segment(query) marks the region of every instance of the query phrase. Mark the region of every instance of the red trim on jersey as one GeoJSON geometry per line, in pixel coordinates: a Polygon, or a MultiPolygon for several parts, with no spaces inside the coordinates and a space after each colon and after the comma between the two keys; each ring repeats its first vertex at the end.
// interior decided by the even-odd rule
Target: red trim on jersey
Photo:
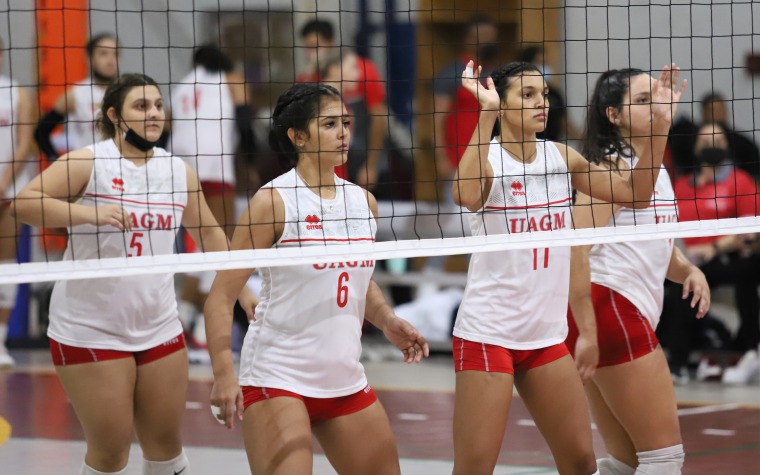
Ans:
{"type": "Polygon", "coordinates": [[[319,238],[304,238],[302,239],[289,239],[280,241],[280,243],[306,242],[343,242],[366,241],[373,241],[374,243],[374,238],[319,238]]]}
{"type": "Polygon", "coordinates": [[[50,352],[55,366],[68,366],[78,364],[98,362],[134,357],[137,366],[144,365],[163,358],[180,350],[186,347],[185,336],[181,333],[179,335],[155,347],[146,350],[134,352],[105,349],[96,349],[76,347],[63,344],[51,338],[50,340],[50,352]]]}
{"type": "MultiPolygon", "coordinates": [[[[599,350],[599,360],[598,367],[614,366],[629,362],[653,352],[659,344],[654,330],[648,320],[643,316],[635,305],[619,293],[607,287],[591,283],[591,297],[597,324],[597,338],[599,350]]],[[[568,336],[565,343],[573,356],[579,334],[572,313],[568,308],[568,336]]]]}
{"type": "Polygon", "coordinates": [[[234,194],[235,188],[232,184],[221,181],[200,181],[202,192],[207,196],[212,195],[212,196],[228,194],[234,194]]]}
{"type": "Polygon", "coordinates": [[[454,336],[452,342],[455,371],[476,371],[514,374],[527,371],[531,369],[551,363],[569,354],[567,347],[562,343],[543,348],[528,350],[517,350],[505,348],[500,346],[467,340],[454,336]]]}
{"type": "Polygon", "coordinates": [[[523,206],[502,207],[488,206],[484,208],[487,210],[513,210],[526,209],[546,207],[563,203],[571,201],[573,199],[569,196],[568,198],[547,203],[543,204],[538,204],[523,206]]]}
{"type": "Polygon", "coordinates": [[[163,206],[167,206],[178,207],[185,210],[185,206],[177,203],[147,202],[146,202],[111,196],[105,195],[101,195],[90,193],[85,193],[85,196],[91,197],[99,199],[103,199],[129,203],[146,205],[163,206]]]}
{"type": "Polygon", "coordinates": [[[370,386],[368,386],[356,393],[346,396],[331,398],[321,398],[305,397],[293,392],[281,389],[243,386],[244,405],[245,409],[258,402],[277,397],[288,397],[301,400],[304,404],[309,416],[311,425],[314,426],[329,420],[358,412],[372,405],[378,399],[370,386]]]}

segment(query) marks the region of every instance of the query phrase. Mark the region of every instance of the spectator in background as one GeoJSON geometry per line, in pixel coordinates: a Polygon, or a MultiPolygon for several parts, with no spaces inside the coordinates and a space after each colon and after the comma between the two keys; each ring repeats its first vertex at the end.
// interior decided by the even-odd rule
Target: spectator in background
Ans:
{"type": "MultiPolygon", "coordinates": [[[[718,123],[704,125],[699,129],[693,153],[698,158],[700,166],[695,172],[676,181],[675,189],[680,221],[689,221],[756,216],[758,211],[757,188],[751,176],[731,163],[728,130],[718,123]]],[[[734,349],[745,353],[746,366],[758,365],[757,349],[760,339],[760,299],[757,294],[760,283],[760,255],[753,248],[754,235],[707,236],[684,239],[685,255],[703,271],[711,289],[728,284],[733,287],[741,324],[733,343],[734,349]]],[[[677,291],[668,293],[662,319],[666,323],[663,330],[670,352],[670,365],[675,377],[685,380],[689,352],[695,346],[690,337],[696,321],[692,318],[695,311],[681,297],[681,289],[670,289],[677,291]]],[[[724,372],[724,382],[735,383],[747,382],[751,374],[741,368],[724,372]]]]}
{"type": "MultiPolygon", "coordinates": [[[[462,86],[462,72],[471,59],[484,68],[481,77],[486,78],[499,62],[498,31],[496,24],[490,18],[480,15],[475,15],[467,23],[461,51],[456,59],[438,71],[433,80],[434,108],[434,141],[437,173],[440,179],[450,180],[468,144],[478,122],[480,108],[477,98],[462,86]]],[[[448,192],[449,185],[443,188],[448,192]]]]}
{"type": "Polygon", "coordinates": [[[549,104],[549,110],[546,128],[544,132],[536,136],[539,138],[552,141],[558,141],[580,139],[581,134],[572,121],[567,118],[567,106],[558,81],[559,77],[546,62],[544,54],[544,48],[540,45],[531,45],[523,48],[518,55],[518,60],[536,65],[542,73],[549,86],[548,100],[549,104]]]}
{"type": "MultiPolygon", "coordinates": [[[[17,258],[17,240],[22,225],[9,212],[10,201],[25,184],[18,181],[22,178],[21,173],[27,166],[31,149],[35,115],[33,102],[27,90],[18,86],[17,82],[5,75],[0,75],[0,264],[15,263],[17,258]]],[[[11,313],[15,305],[18,284],[0,285],[0,368],[14,366],[15,362],[6,349],[5,345],[11,313]]],[[[0,71],[5,60],[2,40],[0,40],[0,71]]]]}
{"type": "Polygon", "coordinates": [[[56,102],[52,110],[42,117],[34,133],[34,137],[41,151],[52,161],[58,157],[59,153],[79,149],[104,139],[96,127],[96,114],[100,109],[104,94],[109,83],[118,74],[118,47],[116,35],[109,33],[102,33],[92,37],[85,47],[90,66],[91,75],[71,86],[56,102]],[[51,134],[58,125],[67,121],[65,150],[58,150],[51,141],[51,134]]]}
{"type": "MultiPolygon", "coordinates": [[[[341,74],[348,73],[342,80],[342,97],[352,117],[352,141],[345,170],[338,173],[338,175],[371,190],[376,184],[387,129],[388,111],[386,100],[385,83],[372,61],[342,47],[336,39],[333,25],[329,22],[315,19],[308,22],[302,27],[300,34],[308,62],[297,77],[297,82],[319,82],[324,80],[325,68],[338,56],[347,65],[341,68],[341,74]]],[[[334,85],[335,77],[326,78],[334,85]]]]}

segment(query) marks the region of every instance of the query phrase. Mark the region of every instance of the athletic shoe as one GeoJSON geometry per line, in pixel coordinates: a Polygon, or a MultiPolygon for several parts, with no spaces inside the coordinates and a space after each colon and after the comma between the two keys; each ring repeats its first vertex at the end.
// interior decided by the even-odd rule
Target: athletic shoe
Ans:
{"type": "Polygon", "coordinates": [[[696,372],[696,377],[698,381],[706,381],[710,380],[715,381],[720,381],[723,373],[723,368],[719,365],[715,364],[711,357],[706,356],[701,359],[696,372]]]}
{"type": "Polygon", "coordinates": [[[689,372],[687,367],[683,366],[671,373],[672,380],[675,385],[685,385],[689,383],[691,379],[689,372]]]}
{"type": "Polygon", "coordinates": [[[8,353],[5,351],[0,351],[0,368],[3,368],[7,369],[11,368],[15,366],[15,361],[13,357],[8,353]]]}
{"type": "Polygon", "coordinates": [[[760,380],[760,359],[758,356],[758,352],[754,350],[750,350],[742,356],[736,366],[726,369],[722,378],[722,382],[726,384],[745,384],[760,380]]]}

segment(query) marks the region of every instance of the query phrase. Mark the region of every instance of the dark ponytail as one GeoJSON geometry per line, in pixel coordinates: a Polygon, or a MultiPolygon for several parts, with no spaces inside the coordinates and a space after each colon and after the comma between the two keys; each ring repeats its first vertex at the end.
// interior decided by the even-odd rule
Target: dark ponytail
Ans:
{"type": "Polygon", "coordinates": [[[291,168],[298,162],[298,151],[288,135],[288,130],[292,128],[296,131],[308,133],[308,125],[311,120],[318,117],[321,98],[331,97],[341,101],[341,95],[334,87],[322,84],[307,83],[293,85],[279,97],[272,115],[272,124],[269,136],[269,143],[271,148],[277,155],[283,168],[287,170],[291,168]]]}
{"type": "Polygon", "coordinates": [[[589,162],[596,164],[603,164],[614,170],[619,169],[617,160],[613,161],[611,156],[615,155],[619,157],[632,158],[632,149],[624,140],[620,133],[619,128],[607,118],[607,107],[612,107],[619,111],[622,109],[624,96],[629,92],[631,78],[643,74],[648,74],[644,70],[631,68],[617,70],[610,70],[602,74],[597,81],[588,109],[582,154],[589,162]]]}
{"type": "MultiPolygon", "coordinates": [[[[507,95],[507,90],[510,84],[510,79],[521,75],[527,72],[535,72],[542,76],[540,69],[534,64],[522,61],[516,61],[505,64],[499,67],[492,72],[491,77],[493,81],[501,102],[504,101],[507,95]]],[[[500,135],[500,122],[497,118],[492,134],[492,138],[500,135]]]]}

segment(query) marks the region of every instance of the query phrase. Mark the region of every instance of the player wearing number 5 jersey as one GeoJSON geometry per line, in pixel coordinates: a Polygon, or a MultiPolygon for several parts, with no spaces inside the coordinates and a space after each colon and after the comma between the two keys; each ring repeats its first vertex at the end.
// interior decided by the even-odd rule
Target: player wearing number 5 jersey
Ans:
{"type": "MultiPolygon", "coordinates": [[[[567,332],[566,312],[568,301],[570,251],[562,248],[517,250],[475,255],[470,263],[468,282],[455,325],[453,346],[456,375],[456,392],[454,422],[455,474],[492,474],[499,455],[514,386],[516,386],[550,448],[560,474],[588,475],[596,472],[589,418],[581,382],[564,342],[567,332]]],[[[473,235],[505,235],[529,232],[549,232],[571,227],[570,204],[573,189],[626,207],[645,208],[649,203],[662,159],[671,118],[671,106],[681,94],[671,88],[674,77],[668,67],[653,85],[652,137],[637,166],[627,179],[590,164],[570,146],[537,140],[535,134],[545,129],[548,109],[546,82],[536,66],[516,61],[496,69],[484,87],[470,62],[463,74],[463,85],[477,97],[481,106],[479,124],[459,164],[453,187],[454,202],[469,209],[473,235]]]]}
{"type": "MultiPolygon", "coordinates": [[[[180,433],[187,383],[187,358],[171,274],[62,281],[56,284],[51,302],[49,335],[53,360],[62,383],[84,429],[87,452],[81,474],[125,473],[134,430],[144,453],[143,474],[152,475],[187,473],[188,461],[182,449],[180,433]]],[[[105,92],[99,126],[106,140],[64,155],[20,192],[13,206],[19,219],[34,226],[69,227],[70,240],[65,256],[75,260],[172,254],[177,228],[183,224],[208,251],[228,250],[227,239],[205,203],[196,174],[181,160],[154,146],[163,131],[165,116],[160,90],[151,78],[137,74],[127,74],[113,81],[105,92]]]]}
{"type": "MultiPolygon", "coordinates": [[[[219,420],[231,428],[235,417],[242,419],[245,443],[252,474],[312,473],[312,431],[338,473],[399,474],[398,454],[387,416],[368,384],[359,360],[361,352],[361,328],[364,317],[379,328],[404,354],[406,362],[417,362],[428,353],[427,343],[410,324],[395,315],[371,277],[375,262],[369,259],[346,262],[264,268],[261,299],[247,333],[241,358],[239,384],[235,377],[230,346],[233,297],[245,285],[251,270],[218,272],[205,306],[207,336],[215,378],[210,403],[219,409],[219,420]]],[[[237,227],[232,240],[233,249],[290,247],[375,241],[377,204],[372,194],[335,176],[334,169],[346,161],[350,132],[346,109],[337,90],[327,85],[297,84],[281,95],[273,113],[270,144],[287,165],[295,167],[257,191],[237,227]]]]}

